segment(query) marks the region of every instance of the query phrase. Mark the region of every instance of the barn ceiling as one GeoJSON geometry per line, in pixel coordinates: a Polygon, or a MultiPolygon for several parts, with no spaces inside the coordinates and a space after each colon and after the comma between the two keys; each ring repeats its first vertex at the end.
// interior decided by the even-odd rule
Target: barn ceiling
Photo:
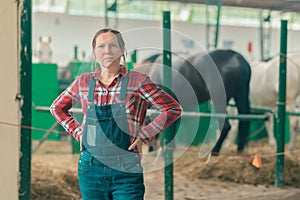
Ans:
{"type": "MultiPolygon", "coordinates": [[[[300,0],[223,0],[223,4],[224,6],[243,7],[253,8],[262,9],[274,10],[288,12],[296,12],[300,13],[300,0]]],[[[220,1],[218,0],[166,0],[164,1],[174,2],[202,4],[206,4],[207,2],[210,4],[216,4],[220,1]]]]}

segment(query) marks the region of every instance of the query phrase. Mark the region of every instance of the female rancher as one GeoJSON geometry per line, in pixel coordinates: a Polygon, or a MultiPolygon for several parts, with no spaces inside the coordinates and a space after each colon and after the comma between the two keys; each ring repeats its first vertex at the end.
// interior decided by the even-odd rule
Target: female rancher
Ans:
{"type": "Polygon", "coordinates": [[[125,44],[121,33],[117,30],[109,28],[104,28],[95,33],[92,43],[93,53],[95,60],[101,65],[94,72],[82,74],[63,92],[57,98],[51,106],[50,110],[52,114],[56,119],[65,129],[70,134],[81,143],[81,152],[78,164],[78,170],[79,184],[83,200],[101,199],[139,200],[143,199],[145,189],[143,179],[143,170],[141,164],[141,147],[143,143],[147,143],[157,134],[167,127],[179,117],[181,113],[181,107],[174,99],[149,79],[147,75],[134,71],[128,71],[125,66],[121,64],[122,57],[125,62],[125,44]],[[77,101],[81,103],[84,116],[82,125],[71,115],[70,110],[77,101]],[[146,112],[148,106],[157,109],[160,114],[149,123],[144,123],[146,112]]]}

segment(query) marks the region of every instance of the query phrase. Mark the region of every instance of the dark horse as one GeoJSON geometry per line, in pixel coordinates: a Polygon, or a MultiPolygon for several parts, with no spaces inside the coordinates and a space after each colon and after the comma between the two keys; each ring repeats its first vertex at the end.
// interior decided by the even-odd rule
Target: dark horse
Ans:
{"type": "MultiPolygon", "coordinates": [[[[192,92],[196,96],[198,104],[205,101],[212,100],[217,113],[226,113],[226,107],[229,101],[232,97],[235,101],[239,114],[249,114],[250,110],[249,93],[249,87],[251,72],[249,64],[242,55],[232,50],[215,50],[208,53],[197,54],[186,58],[179,57],[174,60],[172,68],[172,91],[175,95],[179,100],[182,106],[194,104],[195,102],[191,96],[192,92]],[[188,84],[183,83],[183,78],[187,80],[188,84]],[[188,86],[194,91],[189,93],[189,90],[188,86]]],[[[212,151],[212,154],[217,155],[221,148],[222,144],[228,133],[231,127],[228,120],[219,118],[218,121],[220,131],[221,129],[221,134],[212,151]]],[[[249,121],[239,121],[238,134],[238,152],[243,152],[249,132],[249,121]]],[[[151,67],[149,74],[152,80],[158,83],[162,83],[162,68],[160,63],[160,67],[151,67]]],[[[156,62],[161,63],[161,61],[157,61],[156,62]]],[[[178,56],[173,56],[174,58],[178,56]]]]}

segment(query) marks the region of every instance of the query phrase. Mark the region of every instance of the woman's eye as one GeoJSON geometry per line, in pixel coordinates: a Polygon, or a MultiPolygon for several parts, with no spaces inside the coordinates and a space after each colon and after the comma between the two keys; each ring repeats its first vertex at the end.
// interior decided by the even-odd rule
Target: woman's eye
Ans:
{"type": "Polygon", "coordinates": [[[98,48],[104,48],[106,46],[104,45],[99,45],[98,48]]]}

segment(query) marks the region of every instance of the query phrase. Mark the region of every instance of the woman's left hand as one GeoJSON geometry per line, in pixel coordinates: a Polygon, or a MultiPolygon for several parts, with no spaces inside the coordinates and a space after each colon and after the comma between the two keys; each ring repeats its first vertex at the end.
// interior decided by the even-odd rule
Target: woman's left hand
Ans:
{"type": "Polygon", "coordinates": [[[136,146],[138,151],[142,156],[142,148],[143,142],[140,138],[136,138],[136,140],[129,146],[128,150],[133,150],[136,146]]]}
{"type": "Polygon", "coordinates": [[[82,151],[82,136],[83,138],[82,133],[79,137],[80,147],[80,151],[82,151]]]}

